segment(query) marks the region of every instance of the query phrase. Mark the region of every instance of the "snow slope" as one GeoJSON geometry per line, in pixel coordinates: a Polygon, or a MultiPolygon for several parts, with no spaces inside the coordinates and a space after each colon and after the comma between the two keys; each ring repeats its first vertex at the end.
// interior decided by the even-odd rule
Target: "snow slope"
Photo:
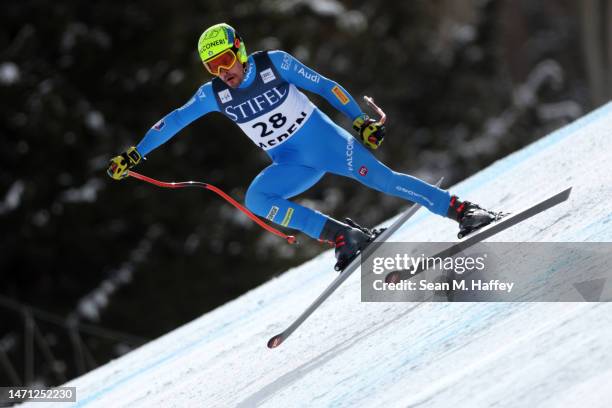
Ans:
{"type": "MultiPolygon", "coordinates": [[[[283,329],[333,280],[333,255],[330,251],[184,326],[66,385],[77,386],[78,407],[256,407],[363,407],[477,407],[486,406],[509,407],[609,406],[612,398],[612,304],[601,303],[360,303],[360,277],[357,272],[289,339],[276,350],[266,349],[267,338],[283,329]]],[[[574,188],[569,201],[529,222],[495,236],[494,241],[569,242],[612,242],[612,102],[579,120],[496,163],[453,187],[452,191],[490,208],[513,210],[572,184],[574,188]],[[567,213],[579,213],[580,217],[567,217],[567,213]]],[[[422,210],[392,238],[396,241],[453,241],[456,230],[445,221],[422,210]]]]}

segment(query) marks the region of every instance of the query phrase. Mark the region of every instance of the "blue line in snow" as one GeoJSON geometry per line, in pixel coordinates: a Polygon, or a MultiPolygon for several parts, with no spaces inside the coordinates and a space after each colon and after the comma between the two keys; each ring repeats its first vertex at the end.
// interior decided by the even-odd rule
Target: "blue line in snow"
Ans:
{"type": "Polygon", "coordinates": [[[572,135],[578,130],[598,120],[602,117],[609,115],[612,111],[612,102],[610,102],[573,122],[536,141],[522,149],[494,163],[487,168],[466,179],[458,184],[458,189],[464,194],[489,182],[494,180],[515,167],[527,159],[572,135]]]}
{"type": "MultiPolygon", "coordinates": [[[[603,117],[609,115],[612,111],[612,101],[573,122],[536,141],[516,152],[512,153],[506,157],[492,164],[488,167],[460,182],[452,189],[452,193],[461,196],[468,196],[470,192],[483,186],[509,171],[531,157],[572,135],[578,130],[603,117]]],[[[410,228],[423,221],[428,217],[433,215],[431,213],[421,212],[414,217],[408,224],[399,229],[396,233],[397,234],[405,228],[410,228]]]]}

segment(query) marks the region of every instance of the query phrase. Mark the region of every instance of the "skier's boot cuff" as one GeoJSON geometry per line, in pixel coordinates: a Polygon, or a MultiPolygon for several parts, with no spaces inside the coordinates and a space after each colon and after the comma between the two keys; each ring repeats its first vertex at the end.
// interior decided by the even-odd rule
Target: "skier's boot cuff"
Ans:
{"type": "Polygon", "coordinates": [[[459,200],[457,196],[453,195],[450,200],[449,205],[447,212],[447,217],[460,223],[462,217],[466,206],[469,202],[465,203],[459,200]]]}
{"type": "Polygon", "coordinates": [[[449,208],[447,215],[450,218],[455,220],[459,223],[460,231],[458,235],[460,238],[470,233],[489,224],[502,216],[502,214],[486,210],[474,203],[467,201],[461,202],[456,196],[452,196],[450,201],[449,208]]]}
{"type": "Polygon", "coordinates": [[[323,241],[332,242],[335,247],[335,255],[337,262],[334,268],[339,271],[344,269],[373,238],[368,229],[361,227],[353,227],[352,225],[358,225],[351,221],[352,226],[345,224],[331,218],[329,218],[325,224],[319,239],[323,241]]]}

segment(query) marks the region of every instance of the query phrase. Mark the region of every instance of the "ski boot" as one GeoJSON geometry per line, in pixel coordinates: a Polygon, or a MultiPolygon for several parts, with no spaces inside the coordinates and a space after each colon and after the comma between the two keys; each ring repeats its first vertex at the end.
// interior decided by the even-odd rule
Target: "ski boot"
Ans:
{"type": "Polygon", "coordinates": [[[457,236],[460,239],[477,230],[499,219],[508,214],[500,212],[494,212],[486,210],[474,203],[467,201],[460,201],[457,197],[453,195],[450,202],[447,216],[452,219],[458,222],[460,230],[457,236]]]}
{"type": "Polygon", "coordinates": [[[326,222],[324,226],[319,239],[325,242],[330,242],[335,248],[335,256],[337,261],[334,267],[335,271],[342,271],[376,236],[382,232],[382,230],[371,230],[360,226],[349,218],[346,219],[346,224],[330,218],[326,222]]]}

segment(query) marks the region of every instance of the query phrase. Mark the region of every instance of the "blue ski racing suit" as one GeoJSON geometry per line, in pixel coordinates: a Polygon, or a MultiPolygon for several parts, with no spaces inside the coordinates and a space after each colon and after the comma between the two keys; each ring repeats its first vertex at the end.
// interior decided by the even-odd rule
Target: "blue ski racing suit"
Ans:
{"type": "Polygon", "coordinates": [[[236,123],[253,142],[267,153],[273,162],[252,181],[246,195],[246,205],[252,212],[277,224],[299,230],[318,240],[328,216],[289,200],[315,185],[327,172],[351,178],[373,189],[417,203],[437,214],[446,217],[451,196],[448,192],[414,177],[393,171],[376,159],[369,150],[317,108],[298,88],[320,95],[352,121],[363,113],[353,98],[343,87],[304,65],[288,53],[281,51],[269,51],[252,53],[248,58],[244,80],[238,88],[231,88],[218,78],[204,84],[185,105],[168,114],[151,128],[137,146],[137,150],[143,157],[168,140],[188,124],[210,112],[220,112],[236,123]]]}

